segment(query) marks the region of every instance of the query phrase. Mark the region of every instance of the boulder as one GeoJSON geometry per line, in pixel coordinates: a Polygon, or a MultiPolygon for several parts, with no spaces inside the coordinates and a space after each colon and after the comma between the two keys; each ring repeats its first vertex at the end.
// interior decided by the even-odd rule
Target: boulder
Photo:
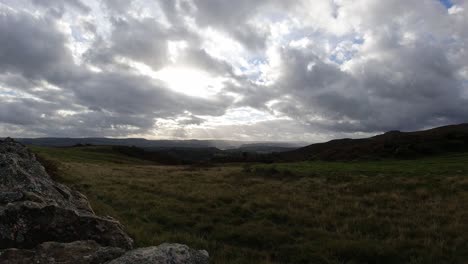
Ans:
{"type": "Polygon", "coordinates": [[[7,248],[11,247],[24,248],[31,248],[43,242],[51,241],[62,242],[71,242],[79,240],[94,240],[102,245],[131,249],[133,241],[123,230],[123,227],[115,220],[108,218],[104,219],[93,215],[81,214],[77,211],[70,208],[65,208],[55,205],[25,201],[19,201],[17,202],[8,204],[0,208],[0,248],[7,248]]]}
{"type": "Polygon", "coordinates": [[[52,180],[43,167],[25,146],[8,139],[0,143],[0,248],[32,248],[41,243],[49,241],[64,242],[71,242],[81,240],[94,240],[104,246],[120,247],[126,249],[131,249],[133,245],[132,239],[126,234],[118,221],[110,218],[104,218],[96,216],[90,206],[85,196],[67,187],[52,180]]]}
{"type": "Polygon", "coordinates": [[[135,263],[142,264],[164,264],[168,263],[175,264],[204,264],[209,262],[209,256],[207,251],[201,250],[194,250],[185,245],[177,244],[169,244],[165,243],[157,247],[142,248],[130,251],[120,257],[109,262],[108,264],[131,264],[135,263]]]}
{"type": "Polygon", "coordinates": [[[133,240],[125,233],[122,225],[116,220],[109,217],[98,217],[93,211],[86,197],[80,193],[54,181],[48,174],[32,153],[24,146],[8,138],[0,142],[0,263],[7,264],[38,263],[59,264],[97,264],[142,263],[201,264],[208,263],[208,252],[194,250],[184,245],[176,244],[164,244],[157,247],[152,247],[133,250],[133,240]]]}
{"type": "Polygon", "coordinates": [[[0,253],[0,263],[5,264],[27,264],[31,263],[44,264],[96,264],[105,263],[116,258],[117,258],[125,253],[124,249],[113,247],[104,247],[93,241],[77,241],[69,243],[49,242],[42,243],[33,249],[7,249],[0,253]]]}
{"type": "Polygon", "coordinates": [[[21,200],[31,200],[30,197],[35,202],[47,204],[53,204],[63,208],[69,208],[76,211],[81,214],[93,215],[94,213],[91,208],[86,197],[78,192],[72,190],[66,186],[55,182],[51,178],[46,172],[43,166],[37,161],[35,156],[24,146],[9,139],[0,143],[0,206],[21,200]]]}

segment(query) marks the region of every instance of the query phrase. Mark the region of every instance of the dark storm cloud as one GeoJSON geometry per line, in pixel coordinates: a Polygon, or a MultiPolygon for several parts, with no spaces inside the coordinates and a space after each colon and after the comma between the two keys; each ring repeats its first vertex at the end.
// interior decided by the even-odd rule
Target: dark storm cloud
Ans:
{"type": "Polygon", "coordinates": [[[166,40],[167,40],[170,33],[163,26],[152,19],[146,19],[138,20],[130,18],[124,19],[116,19],[113,23],[114,28],[111,39],[112,47],[112,53],[128,57],[137,61],[144,62],[156,69],[161,67],[167,63],[167,53],[168,53],[166,40]]]}
{"type": "Polygon", "coordinates": [[[21,74],[15,73],[3,73],[5,74],[0,74],[0,83],[4,85],[2,86],[9,87],[14,87],[19,90],[27,90],[31,88],[34,84],[34,82],[26,78],[21,74]]]}
{"type": "Polygon", "coordinates": [[[231,37],[245,45],[247,48],[258,51],[265,48],[267,38],[269,33],[258,29],[256,23],[251,20],[258,14],[280,12],[284,12],[292,5],[289,1],[273,0],[260,0],[256,1],[244,0],[233,1],[225,0],[194,0],[193,2],[187,1],[160,1],[163,7],[169,20],[176,23],[180,23],[180,20],[174,20],[173,17],[179,17],[180,13],[193,17],[198,24],[202,27],[210,27],[217,28],[230,35],[231,37]]]}
{"type": "Polygon", "coordinates": [[[39,6],[46,7],[54,7],[59,6],[63,8],[64,8],[65,5],[68,6],[79,9],[80,10],[85,12],[89,12],[90,11],[89,7],[79,0],[63,0],[59,2],[52,0],[31,0],[32,3],[39,6]]]}
{"type": "Polygon", "coordinates": [[[351,131],[376,132],[394,129],[413,129],[445,123],[459,123],[468,121],[468,100],[462,96],[463,87],[455,76],[456,68],[447,58],[444,50],[419,42],[416,47],[392,49],[383,59],[376,59],[370,60],[359,66],[359,73],[354,75],[341,71],[331,64],[322,62],[314,56],[303,50],[283,50],[282,55],[282,66],[280,79],[276,84],[276,89],[281,90],[280,94],[290,95],[291,99],[277,104],[272,107],[291,117],[309,123],[318,125],[322,124],[332,131],[351,131]],[[328,122],[316,121],[317,117],[325,118],[328,122]]]}
{"type": "Polygon", "coordinates": [[[67,78],[68,71],[73,67],[73,60],[69,50],[65,47],[66,41],[65,37],[59,32],[55,26],[55,21],[47,18],[36,18],[24,12],[12,13],[14,12],[0,12],[0,53],[0,71],[22,74],[26,78],[33,79],[44,78],[58,80],[67,78]]]}
{"type": "Polygon", "coordinates": [[[124,12],[128,11],[132,4],[133,0],[102,0],[101,3],[105,5],[107,8],[113,12],[122,13],[126,13],[124,12]]]}
{"type": "Polygon", "coordinates": [[[113,112],[121,114],[143,114],[152,115],[155,117],[170,117],[181,113],[186,110],[195,114],[206,115],[222,115],[230,100],[227,96],[214,99],[193,98],[185,95],[176,93],[164,87],[163,83],[159,83],[145,77],[135,74],[123,72],[111,72],[106,73],[87,73],[69,87],[74,90],[77,101],[82,105],[86,105],[93,109],[101,108],[113,112]]]}
{"type": "Polygon", "coordinates": [[[40,116],[37,115],[36,109],[25,106],[29,102],[22,101],[10,102],[0,101],[0,121],[5,123],[19,125],[30,125],[38,122],[40,116]]]}
{"type": "Polygon", "coordinates": [[[83,13],[88,13],[91,11],[90,7],[89,7],[79,0],[63,0],[59,1],[53,0],[31,0],[32,3],[37,6],[47,9],[49,14],[54,15],[52,16],[60,17],[66,12],[68,7],[69,7],[83,13]]]}
{"type": "Polygon", "coordinates": [[[178,121],[178,124],[183,126],[190,125],[199,125],[203,124],[206,120],[202,118],[197,117],[192,115],[192,116],[187,117],[186,119],[181,119],[183,120],[178,121]]]}
{"type": "MultiPolygon", "coordinates": [[[[183,28],[174,26],[169,28],[154,19],[146,18],[138,19],[131,17],[112,17],[111,20],[112,29],[110,39],[107,41],[101,38],[97,38],[92,48],[85,54],[85,58],[91,63],[103,66],[115,64],[116,58],[127,58],[138,62],[142,62],[150,66],[153,70],[157,70],[165,65],[169,63],[168,45],[168,41],[190,40],[191,47],[191,51],[195,51],[199,43],[199,39],[195,36],[183,28]]],[[[211,58],[206,58],[206,54],[200,54],[199,57],[202,63],[206,63],[211,58]]],[[[197,54],[191,55],[191,57],[197,56],[197,54]]]]}
{"type": "Polygon", "coordinates": [[[181,54],[178,59],[180,62],[182,64],[189,67],[194,67],[212,74],[222,76],[229,76],[233,77],[235,75],[232,66],[228,63],[224,61],[211,57],[206,51],[201,48],[193,47],[189,47],[181,54]]]}

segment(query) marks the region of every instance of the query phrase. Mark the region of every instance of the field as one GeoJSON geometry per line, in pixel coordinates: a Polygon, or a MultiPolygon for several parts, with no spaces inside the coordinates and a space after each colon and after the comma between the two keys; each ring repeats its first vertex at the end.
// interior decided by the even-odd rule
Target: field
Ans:
{"type": "Polygon", "coordinates": [[[50,148],[31,147],[43,160],[47,160],[47,166],[57,180],[76,188],[86,194],[97,214],[115,217],[121,221],[139,246],[156,245],[165,242],[178,242],[210,252],[212,263],[441,263],[468,263],[468,154],[456,154],[416,160],[360,162],[310,162],[275,164],[231,164],[204,166],[164,166],[132,158],[113,152],[111,147],[50,148]]]}

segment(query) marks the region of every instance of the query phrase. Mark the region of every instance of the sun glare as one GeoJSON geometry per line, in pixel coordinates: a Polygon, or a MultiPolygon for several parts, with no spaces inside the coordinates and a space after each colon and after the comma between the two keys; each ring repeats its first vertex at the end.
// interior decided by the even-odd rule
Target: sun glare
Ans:
{"type": "Polygon", "coordinates": [[[201,97],[208,97],[216,95],[223,87],[223,78],[218,77],[214,77],[207,73],[203,71],[198,70],[189,68],[175,67],[168,67],[156,72],[154,77],[166,83],[170,89],[190,96],[201,97]]]}

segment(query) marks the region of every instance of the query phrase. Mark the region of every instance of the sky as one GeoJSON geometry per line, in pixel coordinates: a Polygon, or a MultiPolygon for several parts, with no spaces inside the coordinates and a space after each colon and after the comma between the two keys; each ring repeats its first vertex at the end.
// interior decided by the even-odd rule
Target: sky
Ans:
{"type": "Polygon", "coordinates": [[[468,121],[468,1],[464,0],[235,0],[0,0],[0,136],[25,137],[140,137],[151,139],[216,139],[317,142],[344,137],[358,138],[393,130],[409,131],[468,121]]]}

